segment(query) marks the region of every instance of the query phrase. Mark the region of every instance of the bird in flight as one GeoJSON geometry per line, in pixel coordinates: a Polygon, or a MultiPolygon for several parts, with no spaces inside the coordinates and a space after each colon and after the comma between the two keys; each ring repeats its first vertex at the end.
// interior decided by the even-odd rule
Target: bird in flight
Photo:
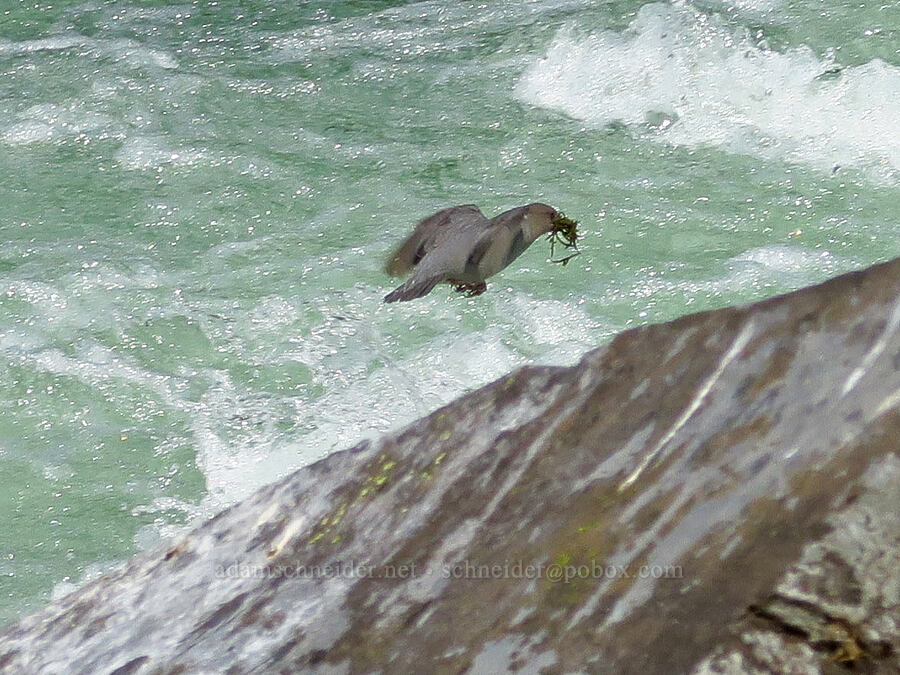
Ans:
{"type": "Polygon", "coordinates": [[[486,279],[505,268],[542,235],[550,234],[551,248],[557,241],[576,252],[557,262],[566,263],[577,254],[577,223],[547,204],[533,203],[508,210],[490,219],[486,218],[476,205],[465,205],[446,208],[419,222],[414,231],[401,245],[387,262],[386,272],[394,277],[412,272],[411,278],[383,298],[386,303],[416,299],[428,294],[437,284],[445,281],[471,296],[481,295],[486,289],[486,279]]]}

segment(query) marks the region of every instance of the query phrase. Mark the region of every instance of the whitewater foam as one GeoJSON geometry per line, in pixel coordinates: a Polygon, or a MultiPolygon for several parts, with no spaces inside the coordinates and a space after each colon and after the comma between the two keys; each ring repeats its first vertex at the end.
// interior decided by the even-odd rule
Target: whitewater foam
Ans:
{"type": "MultiPolygon", "coordinates": [[[[628,303],[635,307],[653,308],[657,297],[684,297],[688,306],[710,298],[749,297],[752,292],[761,297],[780,291],[786,291],[816,283],[859,266],[857,261],[837,256],[826,250],[813,250],[799,246],[783,244],[769,244],[750,249],[723,262],[721,273],[710,278],[694,280],[682,278],[671,278],[667,275],[640,270],[632,284],[600,292],[598,302],[602,305],[628,303]]],[[[652,320],[667,319],[672,317],[650,316],[651,312],[643,312],[638,315],[652,320]]]]}
{"type": "Polygon", "coordinates": [[[198,163],[204,159],[204,152],[194,148],[184,149],[172,148],[160,137],[154,137],[139,135],[135,135],[125,140],[115,156],[116,160],[125,168],[138,170],[156,168],[166,164],[179,165],[190,165],[198,163]]]}
{"type": "Polygon", "coordinates": [[[0,40],[0,56],[21,56],[41,52],[55,52],[85,46],[90,40],[78,34],[65,34],[56,36],[22,41],[0,40]]]}
{"type": "Polygon", "coordinates": [[[65,33],[49,37],[20,41],[0,40],[0,56],[26,56],[41,52],[52,53],[78,49],[78,56],[107,56],[123,61],[132,68],[153,67],[164,69],[174,69],[178,67],[178,60],[169,53],[147,47],[134,40],[124,38],[108,40],[90,38],[76,33],[65,33]]]}
{"type": "Polygon", "coordinates": [[[41,144],[60,144],[110,140],[125,140],[117,158],[128,168],[154,168],[164,164],[192,164],[200,158],[200,153],[193,150],[170,150],[158,139],[139,136],[130,139],[135,129],[161,126],[146,110],[154,108],[146,101],[153,100],[177,107],[179,101],[194,94],[202,79],[197,76],[177,72],[178,61],[171,53],[146,46],[135,40],[126,38],[108,39],[91,38],[74,33],[64,33],[50,37],[20,41],[0,40],[0,59],[20,59],[34,67],[48,67],[53,72],[66,69],[73,78],[83,80],[70,91],[44,92],[23,99],[29,101],[46,97],[50,99],[24,108],[13,107],[0,111],[0,141],[10,146],[19,147],[41,144]],[[96,69],[98,61],[114,64],[112,68],[96,69]],[[86,89],[82,82],[90,82],[86,89]]]}
{"type": "Polygon", "coordinates": [[[17,116],[20,121],[13,124],[3,131],[2,140],[10,145],[19,146],[40,142],[59,141],[88,133],[95,134],[110,127],[112,121],[107,115],[85,109],[81,104],[75,103],[64,105],[49,103],[42,103],[30,107],[17,116]]]}
{"type": "Polygon", "coordinates": [[[781,53],[768,49],[742,29],[735,30],[714,15],[706,15],[683,5],[646,4],[624,33],[605,31],[580,37],[572,28],[559,31],[544,57],[537,60],[523,74],[516,89],[520,98],[528,103],[556,110],[600,128],[616,121],[628,125],[633,133],[664,143],[691,146],[716,146],[730,152],[805,164],[830,173],[837,165],[861,168],[882,182],[895,183],[900,175],[900,69],[877,59],[863,65],[841,68],[804,46],[781,53]]]}

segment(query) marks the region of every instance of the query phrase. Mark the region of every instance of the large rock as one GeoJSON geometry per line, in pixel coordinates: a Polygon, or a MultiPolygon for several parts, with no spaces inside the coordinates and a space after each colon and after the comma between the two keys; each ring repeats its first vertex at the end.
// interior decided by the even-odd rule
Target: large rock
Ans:
{"type": "Polygon", "coordinates": [[[264,489],[161,551],[136,556],[128,565],[0,632],[0,671],[17,673],[474,672],[735,673],[900,672],[900,460],[900,260],[750,306],[713,311],[626,332],[570,368],[524,368],[383,439],[338,453],[264,489]]]}

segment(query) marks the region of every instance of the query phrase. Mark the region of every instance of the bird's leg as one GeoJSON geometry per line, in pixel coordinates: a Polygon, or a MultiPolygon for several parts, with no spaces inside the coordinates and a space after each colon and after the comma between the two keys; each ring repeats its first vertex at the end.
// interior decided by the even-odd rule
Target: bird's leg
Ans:
{"type": "Polygon", "coordinates": [[[469,285],[466,289],[466,295],[469,297],[474,297],[479,295],[483,293],[487,290],[487,286],[485,282],[481,282],[477,284],[469,285]]]}
{"type": "Polygon", "coordinates": [[[457,292],[464,292],[469,297],[474,297],[483,293],[487,290],[487,286],[485,282],[481,282],[474,284],[453,280],[449,280],[457,292]]]}

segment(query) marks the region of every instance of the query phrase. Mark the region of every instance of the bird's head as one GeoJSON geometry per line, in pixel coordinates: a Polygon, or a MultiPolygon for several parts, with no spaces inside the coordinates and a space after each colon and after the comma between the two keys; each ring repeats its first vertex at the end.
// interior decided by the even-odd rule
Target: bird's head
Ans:
{"type": "Polygon", "coordinates": [[[551,243],[551,259],[557,242],[568,249],[574,249],[573,253],[562,259],[553,261],[564,265],[572,258],[580,253],[577,248],[578,235],[577,230],[578,222],[567,217],[563,213],[548,205],[540,203],[535,203],[528,206],[525,225],[534,239],[543,234],[549,234],[548,238],[551,243]]]}

